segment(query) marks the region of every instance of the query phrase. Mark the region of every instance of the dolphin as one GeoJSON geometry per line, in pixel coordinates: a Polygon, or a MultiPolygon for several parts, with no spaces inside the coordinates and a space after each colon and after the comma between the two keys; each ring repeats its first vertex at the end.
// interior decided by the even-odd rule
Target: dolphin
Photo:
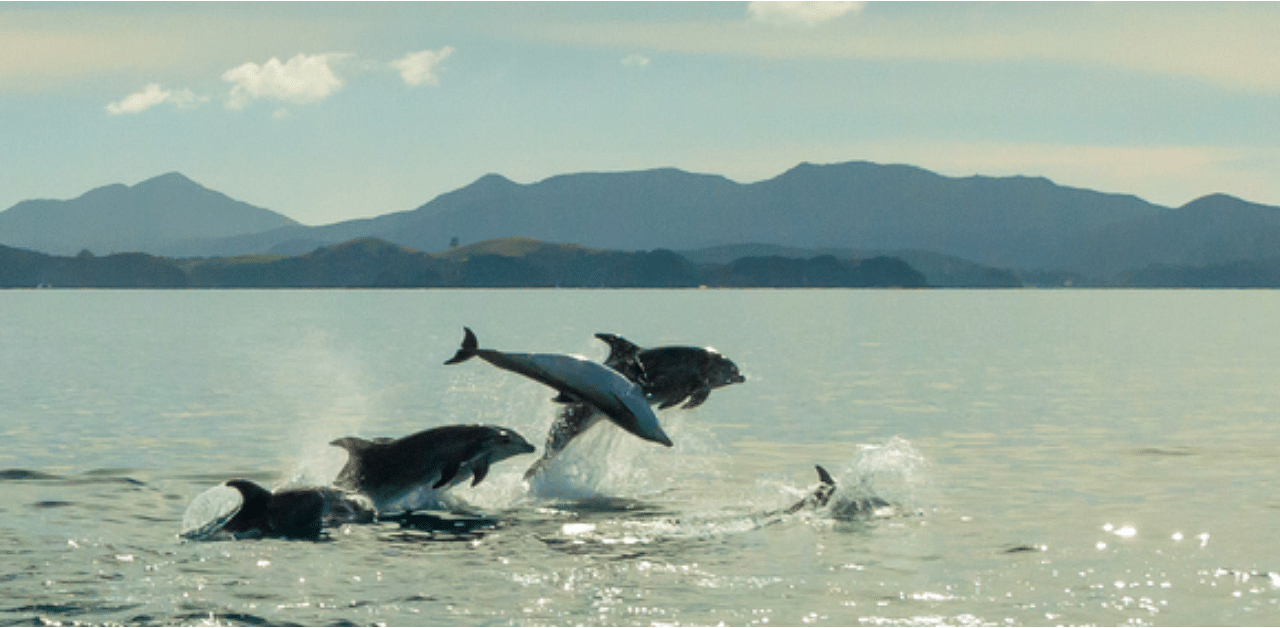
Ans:
{"type": "Polygon", "coordinates": [[[208,491],[193,500],[184,519],[184,529],[180,536],[192,540],[209,540],[229,537],[235,539],[271,537],[318,540],[323,529],[347,523],[368,523],[374,521],[373,505],[365,498],[332,488],[294,488],[273,492],[247,479],[232,479],[208,491]]]}
{"type": "Polygon", "coordinates": [[[335,481],[336,486],[361,493],[371,498],[379,514],[412,511],[432,503],[439,493],[470,478],[472,487],[479,484],[486,476],[492,464],[516,455],[535,452],[535,448],[516,432],[505,428],[485,425],[452,425],[429,429],[398,439],[381,438],[372,440],[346,436],[330,443],[348,451],[348,460],[335,481]]]}
{"type": "Polygon", "coordinates": [[[615,334],[598,333],[594,336],[610,345],[610,353],[604,363],[640,385],[650,403],[659,405],[659,409],[665,409],[689,400],[681,407],[691,410],[706,401],[712,389],[746,381],[736,365],[713,348],[704,348],[688,346],[668,346],[644,349],[615,334]]]}
{"type": "Polygon", "coordinates": [[[811,492],[802,499],[786,509],[770,514],[793,514],[806,509],[828,508],[827,513],[833,518],[839,520],[851,520],[864,517],[880,515],[882,509],[893,507],[891,503],[866,491],[857,489],[837,495],[836,492],[837,486],[831,475],[821,465],[815,465],[821,483],[811,492]]]}
{"type": "MultiPolygon", "coordinates": [[[[746,381],[735,364],[714,349],[685,346],[667,346],[645,350],[616,334],[598,333],[594,336],[610,345],[610,353],[603,364],[639,386],[648,403],[666,409],[688,399],[683,409],[692,409],[702,404],[708,397],[712,389],[746,381]]],[[[588,404],[568,404],[550,428],[543,456],[525,472],[525,479],[529,479],[579,435],[596,424],[601,416],[588,404]]]]}
{"type": "Polygon", "coordinates": [[[670,447],[674,444],[661,428],[640,387],[613,369],[582,357],[554,354],[509,353],[479,348],[477,338],[469,328],[464,328],[465,335],[460,349],[445,365],[457,364],[476,356],[497,367],[522,375],[558,390],[557,403],[587,404],[602,413],[620,427],[643,439],[670,447]]]}

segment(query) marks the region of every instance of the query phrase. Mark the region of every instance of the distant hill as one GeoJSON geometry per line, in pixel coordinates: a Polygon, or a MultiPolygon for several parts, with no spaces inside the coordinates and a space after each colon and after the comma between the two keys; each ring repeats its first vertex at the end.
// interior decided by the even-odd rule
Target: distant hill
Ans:
{"type": "Polygon", "coordinates": [[[0,213],[0,244],[68,256],[84,249],[99,254],[117,252],[158,252],[175,242],[196,238],[219,238],[262,231],[298,223],[278,213],[235,200],[206,188],[175,172],[159,176],[130,187],[120,184],[110,185],[92,190],[72,200],[30,200],[21,202],[0,213]]]}
{"type": "Polygon", "coordinates": [[[839,248],[809,249],[763,244],[736,244],[678,252],[684,257],[697,264],[727,264],[744,257],[762,257],[775,256],[804,259],[827,255],[846,260],[891,257],[900,259],[924,275],[926,283],[931,287],[964,288],[1006,288],[1023,286],[1023,282],[1017,274],[1008,270],[984,266],[960,258],[924,251],[913,250],[901,251],[866,251],[839,248]]]}
{"type": "Polygon", "coordinates": [[[113,254],[99,257],[85,251],[75,256],[57,256],[0,246],[0,287],[220,288],[503,287],[641,288],[752,287],[925,287],[924,277],[900,259],[882,257],[865,260],[837,260],[831,256],[802,259],[775,257],[747,257],[725,265],[698,265],[669,250],[621,252],[521,239],[492,240],[435,254],[421,252],[378,239],[365,238],[323,247],[299,256],[256,255],[221,258],[167,258],[138,253],[113,254]]]}

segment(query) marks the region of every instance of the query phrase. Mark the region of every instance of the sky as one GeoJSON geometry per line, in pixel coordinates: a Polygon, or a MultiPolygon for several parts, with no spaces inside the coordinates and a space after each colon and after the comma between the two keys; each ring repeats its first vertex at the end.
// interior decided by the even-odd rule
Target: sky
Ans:
{"type": "Polygon", "coordinates": [[[68,199],[105,184],[138,182],[175,170],[210,188],[312,225],[409,210],[492,172],[526,184],[560,174],[674,167],[746,183],[769,179],[800,163],[862,161],[912,164],[949,176],[1041,175],[1063,185],[1130,194],[1173,208],[1212,192],[1280,206],[1280,7],[1280,3],[871,2],[265,3],[4,3],[0,15],[0,210],[32,198],[68,199]]]}

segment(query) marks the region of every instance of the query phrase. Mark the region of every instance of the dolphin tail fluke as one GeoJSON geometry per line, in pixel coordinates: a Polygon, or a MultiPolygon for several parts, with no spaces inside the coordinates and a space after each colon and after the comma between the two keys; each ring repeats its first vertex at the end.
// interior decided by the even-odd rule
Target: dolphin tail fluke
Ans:
{"type": "Polygon", "coordinates": [[[468,328],[464,327],[465,334],[461,347],[453,357],[443,364],[449,365],[463,362],[474,356],[479,348],[477,339],[474,333],[468,328]]]}

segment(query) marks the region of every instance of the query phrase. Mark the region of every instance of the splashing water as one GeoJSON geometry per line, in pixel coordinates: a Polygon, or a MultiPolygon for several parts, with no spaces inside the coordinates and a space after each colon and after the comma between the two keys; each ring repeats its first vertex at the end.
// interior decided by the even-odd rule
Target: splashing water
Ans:
{"type": "Polygon", "coordinates": [[[927,488],[927,461],[908,440],[896,435],[881,445],[859,445],[856,459],[848,466],[833,475],[838,488],[829,502],[828,509],[832,517],[838,520],[851,518],[869,513],[898,515],[903,514],[917,514],[923,511],[920,493],[927,488]]]}

